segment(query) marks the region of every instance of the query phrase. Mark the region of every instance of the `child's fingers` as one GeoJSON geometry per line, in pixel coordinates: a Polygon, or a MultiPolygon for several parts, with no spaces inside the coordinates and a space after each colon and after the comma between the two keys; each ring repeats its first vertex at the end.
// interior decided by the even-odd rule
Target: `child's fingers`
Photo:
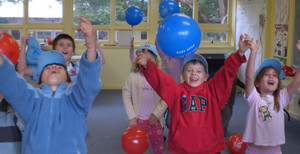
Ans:
{"type": "Polygon", "coordinates": [[[137,56],[140,57],[141,57],[143,50],[139,50],[137,56]]]}
{"type": "Polygon", "coordinates": [[[241,34],[239,40],[242,41],[244,37],[243,34],[241,34]]]}
{"type": "Polygon", "coordinates": [[[144,54],[147,55],[148,55],[148,48],[146,47],[144,51],[144,54]]]}
{"type": "Polygon", "coordinates": [[[89,22],[89,18],[85,18],[80,16],[77,16],[77,20],[78,19],[81,21],[79,27],[78,25],[77,31],[84,31],[82,32],[89,30],[93,29],[92,28],[92,24],[89,22]]]}
{"type": "Polygon", "coordinates": [[[75,17],[81,21],[81,22],[88,23],[89,21],[89,19],[81,16],[80,16],[75,17]]]}

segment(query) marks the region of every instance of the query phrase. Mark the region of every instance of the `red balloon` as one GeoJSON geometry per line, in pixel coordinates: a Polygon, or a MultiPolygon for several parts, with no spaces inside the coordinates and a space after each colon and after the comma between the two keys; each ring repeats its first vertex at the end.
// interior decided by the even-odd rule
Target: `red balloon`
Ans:
{"type": "Polygon", "coordinates": [[[1,31],[0,32],[0,53],[4,54],[10,60],[11,60],[14,65],[17,63],[19,56],[19,47],[15,39],[9,34],[5,32],[1,31]]]}
{"type": "Polygon", "coordinates": [[[231,136],[230,137],[227,142],[227,145],[230,151],[234,154],[239,154],[245,151],[247,146],[247,143],[243,142],[242,141],[242,135],[238,134],[234,134],[231,136]]]}
{"type": "Polygon", "coordinates": [[[48,45],[52,45],[53,44],[53,40],[50,38],[47,39],[48,45]]]}
{"type": "Polygon", "coordinates": [[[149,137],[147,133],[143,128],[137,126],[135,127],[131,127],[124,131],[121,139],[122,147],[126,153],[131,154],[143,154],[147,149],[149,145],[149,137]]]}

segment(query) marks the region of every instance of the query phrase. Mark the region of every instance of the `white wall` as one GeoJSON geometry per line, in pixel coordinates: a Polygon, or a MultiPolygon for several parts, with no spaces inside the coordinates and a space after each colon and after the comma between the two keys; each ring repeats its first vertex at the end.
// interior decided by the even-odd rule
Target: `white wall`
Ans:
{"type": "MultiPolygon", "coordinates": [[[[248,34],[249,36],[254,38],[254,41],[259,40],[260,44],[260,46],[257,57],[256,62],[256,70],[259,65],[260,65],[261,61],[262,50],[261,37],[263,26],[260,26],[259,21],[259,15],[261,14],[265,15],[265,4],[264,0],[238,0],[237,6],[236,17],[236,49],[240,48],[238,46],[239,38],[241,34],[248,34]]],[[[245,75],[246,63],[244,63],[240,68],[240,69],[237,75],[240,80],[244,82],[245,82],[245,75]]],[[[247,58],[247,60],[250,54],[250,50],[248,50],[245,54],[247,58]]]]}

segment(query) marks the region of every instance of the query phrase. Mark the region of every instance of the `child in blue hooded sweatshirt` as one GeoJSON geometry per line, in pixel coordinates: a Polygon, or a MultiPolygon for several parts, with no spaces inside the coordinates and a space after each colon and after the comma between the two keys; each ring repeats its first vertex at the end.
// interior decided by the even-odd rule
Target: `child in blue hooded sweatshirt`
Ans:
{"type": "Polygon", "coordinates": [[[96,50],[96,37],[91,24],[87,18],[77,17],[81,22],[77,30],[82,31],[85,35],[85,42],[88,50],[83,54],[80,63],[81,70],[77,78],[77,82],[70,85],[71,81],[66,69],[66,62],[64,57],[59,51],[51,51],[45,52],[39,57],[38,66],[38,70],[40,73],[40,79],[39,83],[41,88],[34,88],[31,84],[27,83],[21,75],[16,72],[11,62],[7,59],[5,55],[0,54],[0,92],[4,97],[14,108],[25,121],[27,125],[23,136],[22,153],[29,154],[41,153],[45,154],[62,153],[79,153],[83,154],[87,153],[87,149],[85,141],[85,137],[87,132],[86,119],[89,110],[93,102],[101,87],[100,75],[101,63],[101,56],[96,50]]]}

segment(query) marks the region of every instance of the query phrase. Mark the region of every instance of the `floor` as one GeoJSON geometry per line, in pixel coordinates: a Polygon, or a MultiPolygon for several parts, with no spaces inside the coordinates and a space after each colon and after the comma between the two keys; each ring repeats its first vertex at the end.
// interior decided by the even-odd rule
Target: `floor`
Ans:
{"type": "MultiPolygon", "coordinates": [[[[87,119],[88,130],[88,134],[86,140],[87,145],[89,154],[126,154],[122,148],[121,143],[121,138],[122,134],[128,127],[128,123],[122,101],[122,95],[121,90],[102,90],[96,98],[94,103],[91,109],[87,119]]],[[[285,129],[286,131],[286,143],[281,147],[283,154],[300,154],[300,122],[292,118],[289,122],[286,117],[285,129]]],[[[246,117],[247,110],[247,106],[240,92],[236,96],[233,115],[230,122],[228,135],[229,137],[233,134],[243,134],[244,126],[244,121],[246,117]]],[[[151,147],[150,145],[145,154],[153,154],[151,147]]],[[[221,152],[221,154],[230,154],[230,150],[226,149],[221,152]]],[[[165,134],[167,137],[167,129],[165,129],[165,134]]],[[[168,150],[166,154],[171,154],[168,150]]]]}

